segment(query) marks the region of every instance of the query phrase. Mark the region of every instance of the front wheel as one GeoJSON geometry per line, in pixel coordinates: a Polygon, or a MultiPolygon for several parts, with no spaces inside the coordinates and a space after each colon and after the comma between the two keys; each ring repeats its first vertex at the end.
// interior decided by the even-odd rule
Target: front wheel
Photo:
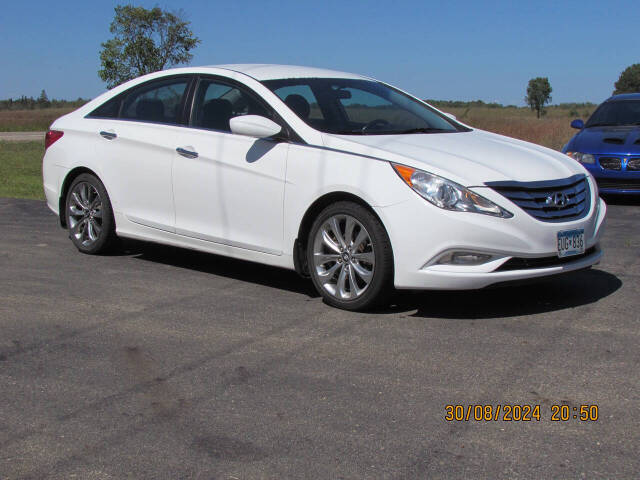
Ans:
{"type": "Polygon", "coordinates": [[[84,173],[75,178],[68,191],[66,200],[65,215],[70,238],[78,250],[83,253],[92,254],[104,253],[114,246],[116,241],[115,228],[115,223],[109,198],[105,188],[101,181],[93,175],[84,173]]]}
{"type": "Polygon", "coordinates": [[[312,226],[307,244],[307,257],[311,278],[316,288],[328,304],[342,309],[353,310],[369,309],[385,302],[392,291],[393,269],[393,257],[390,241],[382,224],[372,212],[357,203],[342,201],[329,206],[320,213],[312,226]]]}

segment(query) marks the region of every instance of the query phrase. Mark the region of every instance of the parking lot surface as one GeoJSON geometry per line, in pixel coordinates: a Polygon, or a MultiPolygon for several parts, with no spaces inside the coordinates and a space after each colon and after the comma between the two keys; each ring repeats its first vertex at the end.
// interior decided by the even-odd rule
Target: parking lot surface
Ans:
{"type": "Polygon", "coordinates": [[[299,479],[504,478],[639,478],[640,462],[640,202],[623,201],[609,207],[604,260],[597,268],[532,284],[471,292],[400,293],[391,308],[373,313],[350,313],[325,306],[310,285],[292,272],[195,252],[139,242],[126,242],[118,254],[94,257],[78,253],[43,202],[0,198],[0,478],[110,479],[133,478],[299,479]],[[541,421],[445,421],[446,405],[540,405],[541,421]],[[553,405],[567,405],[572,413],[582,405],[598,405],[598,421],[551,421],[553,405]]]}

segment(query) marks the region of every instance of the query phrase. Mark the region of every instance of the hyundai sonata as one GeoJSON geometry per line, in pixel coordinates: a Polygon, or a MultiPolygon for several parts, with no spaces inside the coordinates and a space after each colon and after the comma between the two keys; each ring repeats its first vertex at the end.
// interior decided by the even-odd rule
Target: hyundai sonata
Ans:
{"type": "Polygon", "coordinates": [[[590,267],[602,257],[599,242],[606,209],[592,177],[581,165],[565,155],[539,146],[472,128],[393,86],[364,76],[315,68],[269,65],[226,65],[161,71],[125,83],[54,122],[46,136],[43,169],[45,197],[79,251],[95,255],[113,246],[116,235],[205,251],[295,270],[311,280],[328,304],[345,309],[364,309],[383,302],[394,289],[479,289],[497,283],[539,277],[590,267]]]}

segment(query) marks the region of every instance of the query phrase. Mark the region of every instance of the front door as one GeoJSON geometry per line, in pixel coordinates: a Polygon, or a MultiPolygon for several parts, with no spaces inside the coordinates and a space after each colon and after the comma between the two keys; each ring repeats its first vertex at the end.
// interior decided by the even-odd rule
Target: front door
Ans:
{"type": "Polygon", "coordinates": [[[173,186],[176,233],[217,243],[276,255],[282,253],[284,182],[288,144],[267,139],[258,139],[230,133],[229,120],[238,115],[251,114],[272,117],[268,109],[249,92],[222,81],[202,78],[196,90],[190,128],[183,128],[173,163],[173,186]]]}

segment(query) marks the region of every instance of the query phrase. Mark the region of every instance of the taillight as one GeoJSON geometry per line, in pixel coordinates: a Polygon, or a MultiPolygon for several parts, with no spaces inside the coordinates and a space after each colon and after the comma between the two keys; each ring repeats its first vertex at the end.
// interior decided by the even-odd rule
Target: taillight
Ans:
{"type": "Polygon", "coordinates": [[[48,130],[45,135],[45,149],[49,148],[49,147],[63,136],[63,132],[62,131],[52,130],[48,130]]]}

